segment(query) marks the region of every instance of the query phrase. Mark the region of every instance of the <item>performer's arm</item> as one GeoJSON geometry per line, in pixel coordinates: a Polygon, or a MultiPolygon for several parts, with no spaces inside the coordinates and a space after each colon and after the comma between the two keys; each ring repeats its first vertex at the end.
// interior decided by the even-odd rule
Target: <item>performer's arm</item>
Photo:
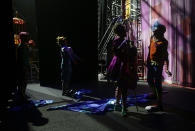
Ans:
{"type": "Polygon", "coordinates": [[[166,43],[165,51],[166,49],[165,54],[165,71],[169,77],[173,75],[172,74],[169,70],[169,64],[168,53],[167,49],[168,47],[168,43],[166,43]]]}

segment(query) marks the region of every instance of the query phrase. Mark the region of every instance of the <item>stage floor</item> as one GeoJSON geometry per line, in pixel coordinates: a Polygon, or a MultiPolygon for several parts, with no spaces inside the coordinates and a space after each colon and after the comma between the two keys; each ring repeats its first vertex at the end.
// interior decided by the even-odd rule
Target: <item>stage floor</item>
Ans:
{"type": "MultiPolygon", "coordinates": [[[[54,100],[55,102],[46,106],[30,108],[22,111],[14,112],[9,113],[7,118],[9,122],[8,125],[9,129],[31,131],[60,131],[64,130],[69,131],[124,131],[128,130],[131,131],[156,131],[160,130],[165,131],[181,130],[192,131],[195,129],[195,106],[194,102],[195,98],[195,91],[188,89],[176,87],[163,85],[163,89],[164,95],[163,94],[164,111],[162,112],[148,113],[144,108],[145,105],[141,106],[139,104],[137,112],[135,105],[128,107],[128,117],[122,118],[120,112],[108,112],[103,115],[90,114],[86,113],[69,111],[59,110],[49,111],[46,109],[52,106],[56,106],[74,103],[78,102],[77,100],[72,98],[61,95],[61,89],[52,87],[42,87],[39,83],[35,84],[31,83],[32,84],[28,84],[27,91],[28,100],[54,100]]],[[[112,85],[108,86],[106,82],[92,82],[90,83],[82,83],[72,84],[72,88],[77,89],[88,89],[92,90],[92,93],[88,95],[89,100],[98,100],[110,98],[114,98],[114,88],[112,85]]],[[[138,87],[136,90],[136,94],[150,93],[151,91],[148,87],[147,82],[138,82],[138,87]]],[[[129,96],[134,93],[129,89],[129,96]]],[[[11,99],[10,101],[10,105],[13,104],[11,99]]]]}

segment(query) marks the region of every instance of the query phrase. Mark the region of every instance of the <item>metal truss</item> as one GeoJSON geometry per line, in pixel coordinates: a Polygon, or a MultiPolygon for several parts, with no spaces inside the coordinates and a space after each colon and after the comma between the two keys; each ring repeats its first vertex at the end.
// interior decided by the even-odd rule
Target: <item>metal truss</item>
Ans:
{"type": "MultiPolygon", "coordinates": [[[[141,0],[134,0],[137,6],[136,5],[137,9],[136,7],[136,13],[137,29],[137,71],[138,77],[140,80],[144,80],[144,69],[143,65],[144,55],[143,45],[141,37],[142,28],[140,27],[142,27],[141,14],[141,0]]],[[[135,4],[132,4],[132,6],[135,6],[135,4]]]]}
{"type": "Polygon", "coordinates": [[[104,34],[101,39],[98,40],[98,60],[100,61],[104,60],[103,61],[107,62],[106,57],[107,59],[107,46],[110,40],[114,39],[115,35],[113,31],[113,28],[117,23],[122,22],[122,0],[107,0],[106,3],[106,22],[105,29],[106,29],[104,34]]]}
{"type": "MultiPolygon", "coordinates": [[[[106,61],[107,55],[107,46],[110,40],[112,40],[115,36],[113,32],[113,29],[114,25],[120,22],[126,24],[124,23],[132,22],[134,25],[134,29],[136,39],[137,55],[137,62],[138,66],[137,70],[139,79],[144,79],[143,57],[143,48],[141,36],[141,0],[130,0],[130,6],[131,6],[130,10],[131,12],[129,18],[125,20],[126,19],[122,19],[123,5],[124,0],[107,0],[106,3],[106,29],[104,34],[98,43],[98,60],[102,60],[106,61]]],[[[102,73],[102,70],[101,71],[102,73]]]]}

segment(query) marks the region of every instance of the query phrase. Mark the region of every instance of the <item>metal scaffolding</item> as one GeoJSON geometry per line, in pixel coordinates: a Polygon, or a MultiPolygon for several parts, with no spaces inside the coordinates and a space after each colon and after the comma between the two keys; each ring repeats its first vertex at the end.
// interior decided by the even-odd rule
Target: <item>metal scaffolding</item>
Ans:
{"type": "MultiPolygon", "coordinates": [[[[136,39],[133,39],[136,43],[136,45],[138,53],[137,61],[138,65],[138,71],[137,69],[139,79],[143,79],[144,77],[143,58],[143,47],[141,37],[141,0],[107,0],[106,2],[104,1],[106,4],[106,10],[105,8],[106,14],[106,21],[105,32],[101,38],[99,36],[101,35],[98,35],[99,40],[98,41],[98,60],[100,61],[99,66],[101,66],[100,74],[101,73],[106,72],[106,67],[104,71],[103,68],[104,65],[105,67],[108,63],[106,62],[109,60],[107,60],[109,53],[107,50],[107,47],[110,41],[114,39],[115,35],[113,31],[113,29],[117,23],[122,23],[128,26],[131,24],[130,30],[129,31],[134,33],[134,38],[136,39]],[[124,16],[125,9],[123,5],[128,4],[130,10],[130,14],[126,19],[124,16]]],[[[127,35],[128,39],[132,39],[132,36],[127,35]]],[[[98,27],[99,30],[102,27],[98,27]]],[[[100,1],[102,0],[98,0],[100,1]]]]}
{"type": "Polygon", "coordinates": [[[136,40],[137,38],[137,53],[138,51],[137,56],[137,71],[138,77],[140,80],[144,80],[144,69],[143,65],[144,59],[144,53],[142,39],[141,40],[142,25],[141,20],[142,22],[141,17],[141,0],[131,0],[132,2],[132,9],[131,7],[132,11],[136,12],[133,14],[132,12],[133,17],[134,15],[136,19],[136,24],[137,28],[136,33],[137,31],[136,36],[137,34],[136,38],[137,36],[136,40]]]}
{"type": "MultiPolygon", "coordinates": [[[[102,35],[98,35],[98,57],[99,65],[101,68],[100,73],[105,72],[106,67],[103,71],[103,66],[105,67],[107,64],[107,55],[108,57],[107,47],[109,42],[114,39],[115,35],[113,31],[114,26],[118,23],[121,22],[122,22],[122,0],[107,0],[105,1],[104,2],[106,7],[104,11],[106,12],[105,25],[104,24],[105,31],[101,38],[99,37],[102,35]]],[[[100,12],[103,7],[102,6],[103,0],[101,1],[99,0],[99,11],[98,15],[99,23],[98,30],[100,34],[100,23],[102,14],[100,12]]]]}

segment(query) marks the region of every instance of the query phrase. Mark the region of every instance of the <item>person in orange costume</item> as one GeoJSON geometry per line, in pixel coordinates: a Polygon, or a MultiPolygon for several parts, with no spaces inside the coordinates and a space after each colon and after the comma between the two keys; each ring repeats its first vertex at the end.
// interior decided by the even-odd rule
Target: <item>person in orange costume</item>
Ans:
{"type": "Polygon", "coordinates": [[[169,77],[170,76],[172,75],[170,71],[168,70],[169,64],[167,48],[168,48],[168,41],[165,39],[164,34],[166,31],[166,27],[157,21],[153,26],[152,28],[153,34],[150,39],[149,54],[148,53],[147,64],[148,70],[147,77],[147,81],[150,88],[152,88],[152,90],[153,94],[149,97],[155,99],[156,99],[156,105],[152,106],[147,106],[146,109],[148,111],[161,111],[163,110],[162,99],[162,74],[164,64],[165,66],[165,71],[169,77]]]}

